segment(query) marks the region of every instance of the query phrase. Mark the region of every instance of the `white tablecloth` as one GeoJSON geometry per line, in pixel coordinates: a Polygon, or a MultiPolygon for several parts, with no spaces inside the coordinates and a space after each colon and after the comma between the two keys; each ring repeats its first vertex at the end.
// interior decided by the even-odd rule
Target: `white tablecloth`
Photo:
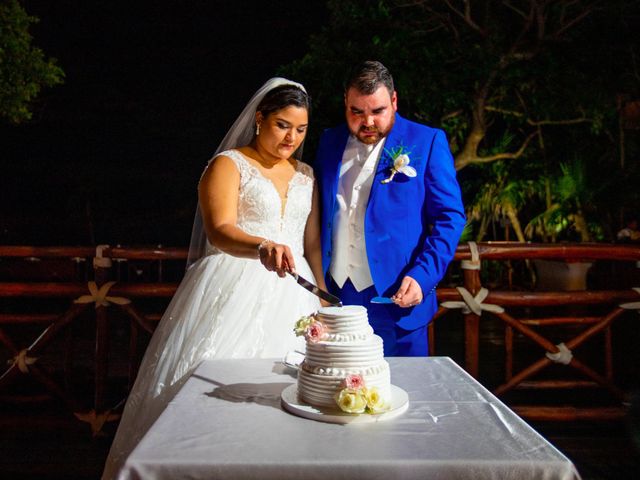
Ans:
{"type": "Polygon", "coordinates": [[[349,425],[329,424],[297,417],[283,410],[280,401],[280,393],[295,381],[294,372],[275,360],[225,360],[205,361],[195,372],[128,459],[122,474],[123,479],[322,479],[392,479],[580,479],[579,475],[571,462],[540,435],[450,359],[445,357],[424,358],[389,358],[393,383],[406,391],[410,399],[409,410],[398,418],[383,422],[349,425]]]}

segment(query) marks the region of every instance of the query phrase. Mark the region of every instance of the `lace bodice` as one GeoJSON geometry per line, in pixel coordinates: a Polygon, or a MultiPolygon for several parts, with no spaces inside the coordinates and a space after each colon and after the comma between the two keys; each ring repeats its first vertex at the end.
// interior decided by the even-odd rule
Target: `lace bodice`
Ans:
{"type": "MultiPolygon", "coordinates": [[[[314,181],[313,171],[310,166],[300,161],[297,162],[296,171],[289,182],[284,211],[282,211],[282,201],[274,184],[267,178],[237,150],[228,150],[218,154],[232,158],[240,174],[240,180],[238,204],[237,226],[249,234],[264,237],[279,243],[287,244],[292,250],[294,254],[302,255],[304,250],[303,246],[304,232],[307,219],[311,210],[314,181]]],[[[207,244],[207,255],[216,253],[220,253],[219,249],[207,244]]]]}

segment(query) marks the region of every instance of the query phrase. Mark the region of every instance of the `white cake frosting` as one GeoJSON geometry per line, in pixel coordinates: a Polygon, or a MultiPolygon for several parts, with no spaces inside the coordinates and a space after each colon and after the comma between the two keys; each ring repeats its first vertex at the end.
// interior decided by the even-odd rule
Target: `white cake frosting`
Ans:
{"type": "Polygon", "coordinates": [[[342,388],[342,383],[348,375],[361,375],[367,387],[376,387],[382,398],[390,398],[390,374],[389,365],[384,359],[382,338],[374,334],[369,322],[366,307],[351,305],[342,307],[329,307],[321,308],[314,317],[325,327],[321,340],[315,342],[307,339],[305,358],[299,369],[298,378],[298,392],[302,400],[308,404],[320,407],[336,408],[335,394],[342,388]]]}

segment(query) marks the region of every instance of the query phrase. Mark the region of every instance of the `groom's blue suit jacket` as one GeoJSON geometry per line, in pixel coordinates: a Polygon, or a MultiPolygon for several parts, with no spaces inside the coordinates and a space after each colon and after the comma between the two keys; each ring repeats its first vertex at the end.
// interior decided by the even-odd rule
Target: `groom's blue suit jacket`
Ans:
{"type": "MultiPolygon", "coordinates": [[[[371,274],[378,294],[388,296],[396,292],[404,276],[409,275],[420,284],[424,297],[423,304],[407,309],[392,306],[397,325],[408,331],[429,323],[437,308],[435,287],[442,278],[453,256],[465,223],[465,216],[453,161],[444,132],[405,119],[396,113],[395,123],[387,138],[375,175],[365,215],[365,243],[371,274]],[[409,153],[410,164],[418,173],[412,178],[398,173],[390,183],[384,184],[380,182],[389,176],[392,163],[390,153],[400,146],[409,153]]],[[[322,252],[324,273],[327,275],[332,253],[333,221],[337,206],[336,196],[342,157],[349,135],[348,127],[344,124],[324,132],[320,141],[315,164],[322,200],[321,208],[322,252]]]]}

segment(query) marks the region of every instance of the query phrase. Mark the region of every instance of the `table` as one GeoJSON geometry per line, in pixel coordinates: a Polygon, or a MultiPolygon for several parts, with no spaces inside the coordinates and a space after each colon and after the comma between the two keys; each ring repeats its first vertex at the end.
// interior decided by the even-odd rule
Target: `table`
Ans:
{"type": "Polygon", "coordinates": [[[331,424],[301,418],[282,410],[279,393],[295,381],[295,372],[276,360],[216,360],[203,362],[193,374],[127,460],[121,475],[122,479],[321,479],[483,479],[580,479],[579,475],[572,463],[539,434],[448,357],[389,358],[393,383],[408,392],[410,400],[409,410],[400,417],[384,422],[348,425],[331,424]]]}

